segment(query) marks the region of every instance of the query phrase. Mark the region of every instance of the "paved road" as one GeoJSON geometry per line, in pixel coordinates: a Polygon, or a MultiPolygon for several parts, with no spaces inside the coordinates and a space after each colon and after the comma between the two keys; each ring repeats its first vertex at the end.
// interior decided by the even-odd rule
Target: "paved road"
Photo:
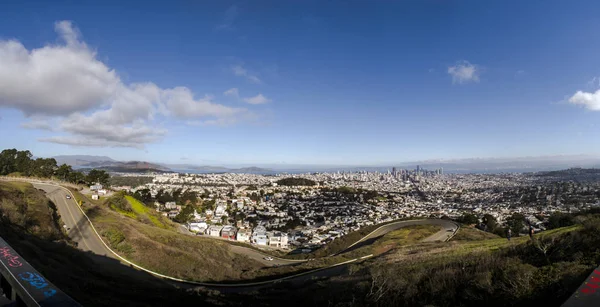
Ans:
{"type": "Polygon", "coordinates": [[[387,233],[394,230],[409,226],[422,225],[436,225],[441,227],[441,230],[421,241],[426,242],[446,241],[453,236],[459,227],[457,223],[448,220],[436,219],[423,219],[421,220],[411,220],[394,222],[380,227],[342,251],[336,254],[341,254],[358,248],[364,246],[371,244],[376,240],[387,233]]]}
{"type": "Polygon", "coordinates": [[[47,196],[56,206],[63,222],[69,229],[67,232],[70,238],[77,242],[79,248],[85,251],[90,251],[96,254],[114,258],[113,254],[108,250],[101,240],[92,229],[90,224],[79,208],[75,199],[67,199],[68,192],[61,188],[53,185],[31,182],[34,187],[45,191],[47,196]]]}

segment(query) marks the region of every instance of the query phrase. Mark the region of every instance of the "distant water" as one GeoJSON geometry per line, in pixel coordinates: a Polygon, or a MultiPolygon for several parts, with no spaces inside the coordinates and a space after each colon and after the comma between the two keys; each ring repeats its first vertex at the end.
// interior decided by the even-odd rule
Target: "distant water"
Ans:
{"type": "Polygon", "coordinates": [[[241,173],[247,174],[266,175],[289,174],[298,174],[311,173],[307,170],[272,170],[253,172],[242,172],[233,170],[221,171],[209,171],[205,170],[187,169],[172,169],[172,171],[180,173],[199,174],[215,174],[234,173],[243,174],[241,173]]]}
{"type": "MultiPolygon", "coordinates": [[[[382,168],[371,167],[366,168],[357,168],[335,169],[319,169],[315,170],[305,169],[301,170],[295,169],[290,169],[272,170],[253,172],[241,172],[232,170],[224,171],[212,171],[189,169],[173,169],[172,171],[180,173],[201,174],[213,174],[236,173],[241,173],[263,175],[292,174],[302,174],[319,172],[320,173],[324,173],[328,172],[331,173],[340,171],[341,172],[352,172],[363,171],[384,173],[392,169],[384,167],[382,168]]],[[[553,170],[563,169],[561,168],[550,168],[501,168],[479,169],[444,169],[444,173],[451,174],[484,174],[507,173],[522,173],[553,170]]]]}

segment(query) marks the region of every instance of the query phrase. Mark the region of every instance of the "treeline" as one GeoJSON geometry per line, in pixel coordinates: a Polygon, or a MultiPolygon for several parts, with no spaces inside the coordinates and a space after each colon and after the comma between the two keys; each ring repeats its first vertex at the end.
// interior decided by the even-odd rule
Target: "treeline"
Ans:
{"type": "Polygon", "coordinates": [[[21,151],[14,149],[5,149],[0,154],[0,175],[18,174],[22,176],[33,177],[50,178],[54,177],[61,180],[77,184],[87,184],[100,183],[104,185],[109,185],[110,175],[102,170],[91,169],[87,174],[73,170],[71,166],[64,164],[58,166],[57,161],[53,158],[39,158],[33,159],[32,153],[27,150],[21,151]]]}
{"type": "Polygon", "coordinates": [[[152,183],[153,181],[153,177],[145,176],[112,176],[109,181],[111,186],[127,186],[136,187],[144,185],[148,183],[152,183]]]}
{"type": "Polygon", "coordinates": [[[291,178],[287,178],[281,179],[276,182],[278,185],[287,186],[312,186],[316,185],[316,182],[312,180],[303,178],[299,178],[289,177],[291,178]]]}

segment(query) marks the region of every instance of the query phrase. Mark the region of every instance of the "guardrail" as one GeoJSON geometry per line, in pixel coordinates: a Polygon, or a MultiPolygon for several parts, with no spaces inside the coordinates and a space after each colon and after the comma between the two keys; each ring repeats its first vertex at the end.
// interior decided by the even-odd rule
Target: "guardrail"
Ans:
{"type": "Polygon", "coordinates": [[[19,306],[82,306],[59,289],[45,278],[17,253],[7,242],[0,238],[0,287],[4,295],[3,299],[4,305],[19,306]]]}

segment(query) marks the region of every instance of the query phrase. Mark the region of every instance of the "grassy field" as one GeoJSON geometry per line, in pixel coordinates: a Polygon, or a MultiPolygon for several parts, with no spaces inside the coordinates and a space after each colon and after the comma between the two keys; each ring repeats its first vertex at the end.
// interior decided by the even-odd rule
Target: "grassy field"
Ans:
{"type": "MultiPolygon", "coordinates": [[[[275,252],[274,255],[279,257],[293,259],[301,259],[318,258],[327,257],[338,253],[346,249],[353,244],[376,229],[384,225],[398,221],[398,220],[388,222],[364,227],[357,231],[351,232],[345,235],[330,242],[318,249],[317,249],[310,253],[290,255],[291,254],[279,253],[275,252]]],[[[408,218],[404,220],[418,219],[420,218],[408,218]]]]}
{"type": "Polygon", "coordinates": [[[114,249],[133,262],[151,270],[174,277],[199,281],[219,281],[244,279],[246,275],[254,277],[250,272],[259,271],[262,265],[254,261],[230,251],[226,242],[179,234],[170,228],[166,229],[160,220],[152,221],[143,217],[152,216],[152,212],[142,204],[128,199],[128,203],[132,204],[132,211],[125,214],[110,210],[107,205],[97,205],[89,209],[91,219],[98,230],[114,249]],[[135,214],[135,219],[129,217],[131,213],[135,214]]]}
{"type": "Polygon", "coordinates": [[[172,228],[169,222],[161,216],[155,211],[146,206],[132,196],[126,195],[125,198],[129,203],[133,211],[138,217],[142,218],[146,218],[155,226],[162,228],[168,229],[172,228]]]}
{"type": "Polygon", "coordinates": [[[377,255],[382,254],[397,247],[408,245],[415,244],[441,230],[441,227],[432,225],[418,225],[416,226],[407,227],[392,231],[386,234],[381,238],[376,241],[370,246],[366,247],[374,254],[377,255]]]}
{"type": "MultiPolygon", "coordinates": [[[[318,279],[304,284],[290,293],[283,291],[290,286],[283,284],[279,290],[259,291],[252,298],[260,298],[260,303],[266,305],[276,305],[284,294],[299,305],[363,306],[558,306],[564,302],[600,262],[600,219],[594,218],[581,225],[562,228],[537,234],[532,240],[528,237],[520,237],[509,241],[503,238],[476,240],[460,240],[443,243],[428,243],[397,246],[362,263],[350,265],[348,273],[324,280],[318,279]],[[548,246],[545,254],[539,246],[548,246]]],[[[387,241],[382,238],[378,244],[385,246],[387,241]]]]}
{"type": "Polygon", "coordinates": [[[495,234],[488,232],[483,231],[476,228],[464,226],[457,231],[456,235],[449,241],[469,241],[482,240],[499,238],[499,236],[495,234]]]}

